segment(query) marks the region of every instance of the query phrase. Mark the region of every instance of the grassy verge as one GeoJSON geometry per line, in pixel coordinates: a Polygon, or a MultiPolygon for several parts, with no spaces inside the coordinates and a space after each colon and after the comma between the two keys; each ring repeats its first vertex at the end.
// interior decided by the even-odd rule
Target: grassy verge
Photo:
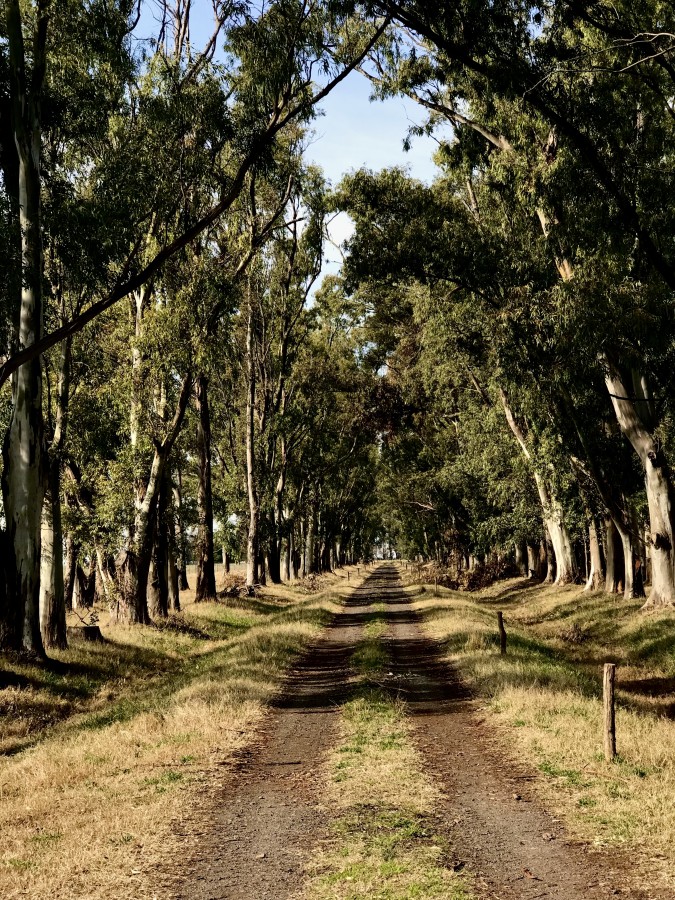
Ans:
{"type": "Polygon", "coordinates": [[[464,882],[446,863],[447,848],[443,839],[434,832],[433,812],[438,798],[437,789],[423,771],[419,757],[410,740],[404,705],[373,685],[387,665],[388,657],[381,640],[385,625],[378,609],[353,657],[354,666],[361,677],[354,699],[344,705],[341,712],[341,742],[328,759],[325,795],[325,804],[337,812],[328,841],[314,855],[309,866],[311,875],[303,896],[310,900],[410,900],[414,898],[442,898],[446,900],[469,900],[470,895],[464,882]]]}
{"type": "Polygon", "coordinates": [[[444,644],[448,656],[485,704],[487,714],[508,733],[509,746],[543,775],[538,787],[563,815],[574,833],[597,844],[624,845],[638,850],[648,876],[671,884],[675,874],[675,724],[670,717],[675,670],[675,619],[671,613],[646,616],[639,612],[639,603],[597,594],[588,596],[578,588],[533,587],[513,582],[496,586],[474,597],[445,590],[437,597],[426,596],[416,604],[423,611],[427,633],[444,644]],[[605,660],[619,664],[617,727],[618,759],[610,765],[603,759],[601,673],[605,660]],[[509,638],[508,656],[500,657],[495,612],[503,609],[509,638]]]}
{"type": "Polygon", "coordinates": [[[0,856],[0,895],[4,898],[49,895],[54,898],[151,898],[152,867],[170,851],[170,826],[182,809],[192,804],[202,784],[222,776],[222,763],[247,742],[288,666],[309,639],[315,636],[339,597],[338,588],[308,597],[290,588],[273,588],[259,598],[227,604],[193,604],[163,627],[130,629],[103,627],[105,645],[78,644],[63,653],[50,669],[5,662],[0,702],[14,720],[3,719],[0,764],[0,825],[4,843],[0,856]]]}

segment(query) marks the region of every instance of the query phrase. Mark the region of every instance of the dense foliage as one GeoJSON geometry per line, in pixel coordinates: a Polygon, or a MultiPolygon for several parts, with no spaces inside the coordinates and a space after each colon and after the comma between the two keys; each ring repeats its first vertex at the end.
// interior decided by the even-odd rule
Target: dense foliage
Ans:
{"type": "Polygon", "coordinates": [[[123,620],[144,623],[178,605],[188,559],[198,563],[197,599],[215,595],[215,554],[247,559],[247,586],[327,569],[380,548],[449,562],[458,574],[481,558],[511,559],[523,572],[639,594],[647,571],[653,605],[675,602],[675,518],[671,472],[673,369],[672,301],[675,288],[674,157],[675,21],[670,3],[551,2],[369,3],[274,0],[263,8],[237,0],[214,5],[215,27],[199,49],[191,39],[190,4],[162,5],[158,22],[142,4],[7,1],[0,39],[0,345],[0,422],[3,432],[0,643],[35,652],[65,643],[65,609],[98,596],[123,620]],[[372,81],[375,97],[411,96],[429,115],[421,130],[437,134],[439,176],[433,185],[418,184],[403,170],[352,173],[332,194],[303,158],[314,111],[333,86],[357,69],[372,81]],[[346,210],[356,224],[341,275],[320,283],[327,215],[346,210]]]}

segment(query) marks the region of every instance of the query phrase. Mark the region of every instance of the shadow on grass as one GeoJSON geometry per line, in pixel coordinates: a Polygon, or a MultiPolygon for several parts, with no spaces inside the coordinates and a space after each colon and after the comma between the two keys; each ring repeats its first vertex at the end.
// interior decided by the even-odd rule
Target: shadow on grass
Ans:
{"type": "Polygon", "coordinates": [[[129,631],[130,636],[149,643],[126,643],[108,635],[104,645],[75,641],[68,650],[42,663],[29,662],[20,657],[0,656],[0,755],[12,755],[38,743],[53,727],[97,729],[128,720],[169,701],[172,695],[199,679],[233,676],[253,680],[259,672],[269,685],[271,668],[298,653],[300,640],[294,642],[282,628],[278,639],[265,640],[265,630],[288,624],[322,625],[329,615],[311,597],[295,603],[266,604],[267,612],[246,617],[213,604],[195,614],[191,612],[175,615],[153,627],[129,631]],[[242,651],[241,644],[255,628],[251,643],[256,645],[242,651]],[[207,650],[204,645],[211,640],[217,645],[207,650]],[[267,658],[267,665],[260,665],[260,656],[267,658]],[[246,662],[247,651],[253,661],[246,662]]]}
{"type": "Polygon", "coordinates": [[[519,589],[520,582],[489,600],[447,595],[445,602],[426,607],[423,614],[427,622],[451,617],[454,629],[442,639],[443,648],[477,681],[480,691],[495,697],[503,687],[523,688],[544,687],[555,692],[575,691],[596,699],[602,695],[602,668],[605,661],[618,664],[617,688],[619,704],[638,713],[675,718],[675,618],[666,615],[655,619],[640,614],[641,602],[605,594],[557,593],[549,586],[537,586],[519,589]],[[500,658],[496,618],[496,609],[503,609],[508,635],[508,654],[500,658]],[[622,666],[645,671],[643,677],[622,678],[622,666]],[[573,625],[576,640],[565,639],[573,625]],[[532,608],[528,615],[523,608],[528,602],[532,608]]]}

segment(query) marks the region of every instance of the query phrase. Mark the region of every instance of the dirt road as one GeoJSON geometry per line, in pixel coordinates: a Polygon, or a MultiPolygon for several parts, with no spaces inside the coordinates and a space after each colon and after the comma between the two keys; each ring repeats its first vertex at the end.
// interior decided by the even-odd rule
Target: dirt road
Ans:
{"type": "Polygon", "coordinates": [[[447,837],[452,853],[448,864],[467,873],[479,897],[501,900],[600,900],[622,896],[642,900],[662,900],[675,894],[650,893],[630,884],[631,861],[619,855],[595,852],[570,840],[562,827],[527,791],[534,774],[515,766],[478,715],[474,704],[450,667],[442,661],[438,647],[423,636],[419,618],[403,588],[395,564],[381,564],[354,592],[316,645],[309,650],[291,677],[256,741],[183,825],[185,853],[164,881],[167,892],[177,900],[249,900],[256,898],[289,899],[302,888],[304,858],[328,830],[329,813],[319,811],[321,760],[335,742],[336,709],[349,698],[354,681],[349,662],[373,603],[383,604],[388,627],[385,639],[392,663],[383,681],[389,691],[404,698],[413,723],[414,739],[445,798],[438,810],[436,829],[447,837]]]}

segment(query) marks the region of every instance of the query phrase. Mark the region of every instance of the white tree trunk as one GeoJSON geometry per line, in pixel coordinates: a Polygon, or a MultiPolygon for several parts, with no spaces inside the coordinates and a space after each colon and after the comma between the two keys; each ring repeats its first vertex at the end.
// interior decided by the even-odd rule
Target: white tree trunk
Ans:
{"type": "Polygon", "coordinates": [[[592,516],[589,521],[588,529],[588,533],[590,564],[588,576],[584,590],[587,591],[596,591],[602,588],[604,581],[599,539],[595,520],[592,516]]]}
{"type": "Polygon", "coordinates": [[[675,527],[673,503],[673,490],[670,472],[662,450],[657,441],[645,424],[637,400],[648,404],[648,397],[645,390],[642,397],[636,397],[635,384],[628,389],[617,368],[607,357],[603,357],[606,384],[621,431],[627,437],[640,459],[644,470],[649,512],[652,571],[652,589],[647,605],[659,607],[675,603],[675,553],[674,549],[675,527]]]}

